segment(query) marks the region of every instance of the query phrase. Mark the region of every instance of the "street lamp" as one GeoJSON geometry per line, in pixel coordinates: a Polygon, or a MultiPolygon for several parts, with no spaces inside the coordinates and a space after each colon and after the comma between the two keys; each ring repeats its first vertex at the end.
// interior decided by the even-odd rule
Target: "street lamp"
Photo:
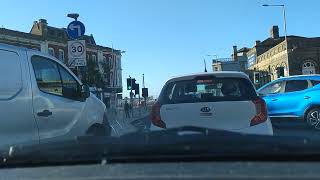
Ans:
{"type": "Polygon", "coordinates": [[[215,55],[208,54],[205,56],[211,57],[215,57],[215,59],[218,59],[218,55],[214,54],[215,55]]]}
{"type": "Polygon", "coordinates": [[[79,14],[77,13],[70,13],[66,15],[68,16],[67,17],[75,19],[76,22],[77,20],[77,19],[79,16],[79,14]]]}
{"type": "Polygon", "coordinates": [[[283,4],[271,4],[273,5],[268,4],[264,4],[261,6],[266,7],[282,7],[283,13],[284,28],[285,34],[285,40],[287,40],[287,33],[286,24],[286,20],[285,5],[283,4]]]}

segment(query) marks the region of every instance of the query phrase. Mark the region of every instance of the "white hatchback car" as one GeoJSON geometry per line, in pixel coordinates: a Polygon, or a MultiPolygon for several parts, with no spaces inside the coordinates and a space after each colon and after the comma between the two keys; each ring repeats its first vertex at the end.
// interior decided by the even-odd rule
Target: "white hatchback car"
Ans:
{"type": "Polygon", "coordinates": [[[204,73],[177,77],[169,80],[164,86],[157,101],[152,108],[151,118],[152,124],[150,130],[159,130],[167,128],[173,128],[185,126],[193,126],[217,129],[250,134],[269,135],[273,135],[273,131],[271,122],[268,116],[265,101],[258,96],[252,83],[246,74],[239,72],[227,72],[204,73]]]}

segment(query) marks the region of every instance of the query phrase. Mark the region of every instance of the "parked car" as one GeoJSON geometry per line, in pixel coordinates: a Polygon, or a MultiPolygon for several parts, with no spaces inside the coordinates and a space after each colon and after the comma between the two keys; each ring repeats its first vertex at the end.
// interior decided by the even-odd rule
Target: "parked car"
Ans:
{"type": "Polygon", "coordinates": [[[252,134],[273,135],[273,131],[271,123],[268,117],[265,101],[258,96],[252,83],[246,74],[239,72],[215,72],[213,73],[206,73],[183,76],[170,79],[164,86],[157,101],[153,106],[151,116],[152,121],[151,130],[159,130],[167,128],[172,128],[186,126],[193,126],[210,128],[245,133],[252,134]]]}
{"type": "Polygon", "coordinates": [[[275,118],[284,117],[291,120],[295,120],[307,122],[310,125],[318,129],[320,128],[320,86],[320,75],[300,75],[298,76],[284,77],[269,83],[260,88],[258,92],[263,98],[267,102],[268,113],[271,118],[275,118]]]}
{"type": "Polygon", "coordinates": [[[19,47],[0,44],[0,133],[0,145],[5,145],[27,143],[35,143],[67,139],[86,134],[95,135],[106,135],[110,134],[110,127],[107,118],[105,105],[93,95],[89,91],[89,87],[81,83],[75,75],[60,61],[53,57],[34,50],[19,47]]]}

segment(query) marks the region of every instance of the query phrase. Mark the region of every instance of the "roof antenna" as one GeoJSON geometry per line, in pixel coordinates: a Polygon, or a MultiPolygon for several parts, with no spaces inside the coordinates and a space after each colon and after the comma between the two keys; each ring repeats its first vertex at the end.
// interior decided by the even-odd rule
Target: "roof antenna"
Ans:
{"type": "Polygon", "coordinates": [[[206,60],[204,58],[204,65],[205,69],[204,72],[207,72],[206,64],[206,60]]]}

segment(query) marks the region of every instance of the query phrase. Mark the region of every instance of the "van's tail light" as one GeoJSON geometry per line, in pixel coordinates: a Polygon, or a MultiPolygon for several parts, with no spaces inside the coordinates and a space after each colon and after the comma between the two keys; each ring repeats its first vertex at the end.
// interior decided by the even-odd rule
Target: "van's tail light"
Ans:
{"type": "Polygon", "coordinates": [[[163,128],[166,128],[166,124],[161,120],[160,112],[161,104],[157,102],[158,103],[156,103],[152,106],[152,110],[151,115],[152,123],[156,126],[163,128]]]}
{"type": "Polygon", "coordinates": [[[250,126],[252,126],[265,122],[267,119],[267,109],[265,101],[261,98],[257,98],[259,99],[253,100],[254,105],[255,103],[256,114],[252,120],[251,119],[250,126]]]}

